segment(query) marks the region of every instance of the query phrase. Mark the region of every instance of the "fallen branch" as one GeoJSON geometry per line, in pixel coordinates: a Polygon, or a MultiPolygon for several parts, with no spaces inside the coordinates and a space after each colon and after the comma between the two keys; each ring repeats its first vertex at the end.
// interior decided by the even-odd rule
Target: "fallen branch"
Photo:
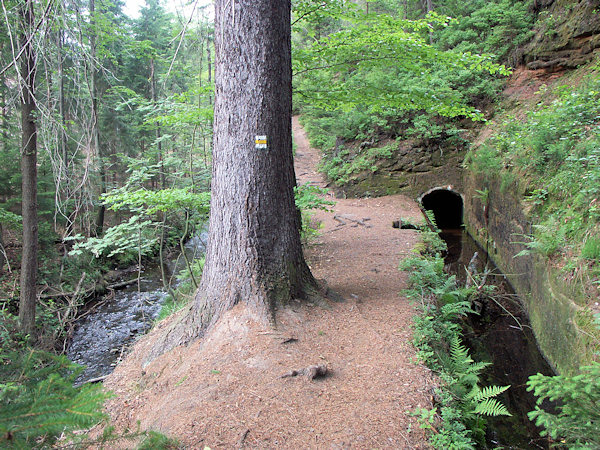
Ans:
{"type": "Polygon", "coordinates": [[[76,316],[77,314],[77,298],[81,290],[81,288],[86,277],[86,272],[83,272],[79,281],[72,296],[67,299],[69,299],[68,304],[63,313],[61,318],[60,310],[58,314],[61,328],[65,329],[68,322],[69,322],[71,315],[76,316]]]}
{"type": "Polygon", "coordinates": [[[124,287],[128,286],[132,284],[137,283],[138,279],[137,276],[136,278],[129,280],[117,283],[107,286],[107,289],[112,290],[120,289],[124,287]]]}
{"type": "MultiPolygon", "coordinates": [[[[63,298],[73,298],[79,295],[83,297],[89,297],[93,295],[96,291],[96,284],[93,286],[83,290],[81,290],[79,286],[75,291],[71,292],[60,292],[49,294],[43,294],[38,297],[43,300],[48,299],[60,297],[63,298]]],[[[106,286],[106,290],[115,290],[120,289],[137,282],[137,277],[135,279],[124,281],[106,286]]]]}
{"type": "Polygon", "coordinates": [[[246,429],[241,435],[238,441],[238,447],[241,448],[242,448],[247,437],[250,432],[250,429],[246,429]]]}
{"type": "Polygon", "coordinates": [[[347,214],[336,214],[333,218],[341,224],[337,226],[343,226],[347,224],[343,219],[344,219],[357,224],[363,226],[367,228],[371,228],[373,226],[365,222],[371,219],[370,218],[356,219],[347,214]]]}
{"type": "Polygon", "coordinates": [[[96,383],[104,381],[109,375],[105,375],[89,379],[82,382],[78,383],[75,384],[75,387],[80,387],[86,384],[96,383]]]}

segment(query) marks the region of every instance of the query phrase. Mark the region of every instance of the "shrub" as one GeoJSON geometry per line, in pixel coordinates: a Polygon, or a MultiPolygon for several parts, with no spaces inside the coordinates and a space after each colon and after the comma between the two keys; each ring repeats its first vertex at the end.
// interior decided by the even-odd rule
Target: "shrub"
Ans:
{"type": "Polygon", "coordinates": [[[4,345],[0,350],[0,402],[3,406],[0,410],[0,446],[9,446],[17,448],[40,448],[50,446],[64,433],[69,439],[71,432],[88,428],[101,420],[105,415],[100,411],[107,396],[98,385],[87,385],[77,388],[72,385],[82,369],[63,356],[59,356],[27,347],[7,349],[4,345]]]}
{"type": "MultiPolygon", "coordinates": [[[[581,368],[578,375],[570,376],[546,376],[539,374],[530,377],[527,383],[528,391],[532,391],[538,397],[536,408],[528,414],[530,419],[544,429],[541,434],[548,436],[565,444],[570,448],[585,449],[595,449],[600,447],[600,363],[594,361],[592,364],[581,368]],[[540,407],[546,399],[557,404],[555,412],[545,410],[540,407]]],[[[600,329],[600,315],[596,315],[595,325],[600,329]]]]}

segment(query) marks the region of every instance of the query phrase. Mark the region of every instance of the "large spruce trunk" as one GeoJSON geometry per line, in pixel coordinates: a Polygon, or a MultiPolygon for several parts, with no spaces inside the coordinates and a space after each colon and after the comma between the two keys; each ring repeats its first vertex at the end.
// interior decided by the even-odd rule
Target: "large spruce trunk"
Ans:
{"type": "Polygon", "coordinates": [[[20,326],[22,331],[33,336],[35,328],[35,315],[37,295],[37,255],[38,251],[37,184],[37,152],[35,112],[35,59],[34,46],[30,35],[34,27],[33,4],[32,0],[28,0],[21,8],[22,31],[21,38],[21,43],[23,50],[21,58],[21,84],[20,88],[21,102],[22,141],[21,160],[22,184],[22,217],[23,225],[21,275],[19,315],[20,326]]]}
{"type": "Polygon", "coordinates": [[[316,284],[304,260],[299,233],[300,221],[294,198],[295,175],[293,164],[291,129],[291,67],[290,2],[265,0],[216,0],[215,5],[215,77],[216,87],[211,212],[206,262],[200,287],[187,317],[169,334],[167,348],[200,335],[208,326],[216,321],[226,311],[241,301],[266,321],[275,322],[275,309],[293,299],[314,296],[316,284]],[[257,136],[266,136],[266,147],[257,143],[257,136]]]}

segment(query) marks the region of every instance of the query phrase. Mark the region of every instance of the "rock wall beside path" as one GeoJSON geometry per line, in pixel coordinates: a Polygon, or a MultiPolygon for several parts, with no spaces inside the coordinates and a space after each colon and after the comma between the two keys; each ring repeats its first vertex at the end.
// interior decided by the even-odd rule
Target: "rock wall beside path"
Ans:
{"type": "Polygon", "coordinates": [[[528,44],[521,49],[522,58],[528,69],[534,70],[539,69],[554,70],[573,69],[590,62],[600,54],[600,0],[535,0],[534,5],[538,10],[538,19],[534,37],[528,44]]]}
{"type": "Polygon", "coordinates": [[[541,352],[553,368],[560,374],[575,374],[580,366],[588,364],[594,357],[596,345],[585,333],[581,331],[589,317],[583,305],[585,301],[583,292],[578,290],[578,283],[570,284],[558,267],[554,267],[551,260],[545,259],[533,253],[515,257],[520,252],[526,248],[523,242],[531,234],[532,222],[526,213],[521,200],[508,190],[502,189],[500,179],[467,173],[465,179],[464,204],[464,220],[466,228],[482,247],[487,248],[489,255],[508,279],[521,299],[528,315],[541,352]],[[478,192],[488,191],[487,199],[483,200],[478,192]]]}

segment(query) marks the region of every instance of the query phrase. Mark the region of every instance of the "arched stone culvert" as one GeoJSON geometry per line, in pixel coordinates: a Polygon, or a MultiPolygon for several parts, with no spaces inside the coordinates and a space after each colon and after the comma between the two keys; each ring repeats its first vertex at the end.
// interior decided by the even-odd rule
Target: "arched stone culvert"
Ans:
{"type": "Polygon", "coordinates": [[[437,225],[441,229],[456,229],[462,227],[463,223],[463,199],[461,194],[453,190],[451,185],[431,188],[417,199],[424,209],[432,211],[434,215],[437,225]]]}

